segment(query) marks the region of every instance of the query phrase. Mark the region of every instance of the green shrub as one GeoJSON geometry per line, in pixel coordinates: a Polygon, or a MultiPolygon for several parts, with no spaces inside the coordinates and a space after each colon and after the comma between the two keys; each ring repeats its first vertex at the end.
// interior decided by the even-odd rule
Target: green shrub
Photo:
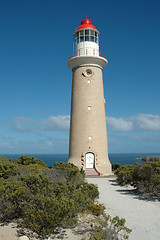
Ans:
{"type": "Polygon", "coordinates": [[[121,164],[117,163],[113,164],[112,165],[112,171],[114,171],[118,169],[120,166],[121,168],[121,164]]]}
{"type": "Polygon", "coordinates": [[[31,199],[32,204],[27,208],[24,214],[24,219],[23,226],[31,228],[34,231],[44,236],[48,234],[53,232],[54,228],[63,226],[68,225],[66,226],[71,226],[74,222],[74,216],[72,211],[72,207],[74,207],[74,200],[70,199],[66,197],[57,198],[53,193],[52,196],[48,197],[42,194],[38,194],[33,197],[33,195],[31,199]]]}
{"type": "Polygon", "coordinates": [[[92,203],[91,207],[90,208],[91,213],[96,216],[98,216],[104,213],[105,208],[103,204],[96,203],[92,203]]]}
{"type": "MultiPolygon", "coordinates": [[[[86,212],[94,214],[95,216],[104,215],[104,206],[94,202],[99,195],[98,188],[93,184],[88,184],[84,179],[84,172],[76,167],[72,164],[62,163],[56,163],[54,167],[48,168],[46,166],[43,162],[33,157],[27,156],[22,156],[17,159],[11,161],[0,157],[0,221],[2,222],[6,221],[10,222],[14,219],[21,219],[22,226],[30,229],[37,233],[41,237],[52,233],[58,227],[71,227],[75,225],[79,214],[86,212]]],[[[93,239],[102,240],[106,233],[104,227],[95,229],[93,239]]],[[[158,182],[159,180],[153,177],[152,182],[158,182]]],[[[110,219],[107,216],[106,219],[110,219]]],[[[111,232],[115,232],[112,229],[111,232]]],[[[110,229],[108,225],[106,226],[110,229]]]]}
{"type": "Polygon", "coordinates": [[[97,228],[95,232],[93,234],[93,239],[96,240],[105,240],[105,232],[102,228],[98,227],[100,228],[97,228]]]}
{"type": "Polygon", "coordinates": [[[142,161],[146,162],[147,160],[147,156],[143,156],[142,159],[142,161]]]}
{"type": "Polygon", "coordinates": [[[127,239],[129,238],[129,234],[130,234],[132,230],[128,228],[125,226],[126,220],[123,218],[120,219],[117,215],[116,218],[115,216],[112,220],[111,218],[111,229],[113,230],[112,232],[113,238],[111,239],[118,239],[119,233],[121,233],[122,240],[123,239],[127,239]]]}
{"type": "Polygon", "coordinates": [[[83,181],[85,176],[83,170],[79,171],[78,167],[70,163],[58,162],[56,162],[52,168],[57,172],[57,170],[61,171],[61,173],[63,169],[63,174],[65,174],[67,182],[72,182],[74,183],[83,181]]]}
{"type": "Polygon", "coordinates": [[[7,221],[21,217],[22,217],[24,209],[28,200],[29,193],[25,183],[12,178],[8,178],[8,179],[2,181],[1,179],[0,184],[0,206],[1,218],[0,220],[5,221],[7,221]]]}
{"type": "Polygon", "coordinates": [[[98,188],[96,185],[92,184],[88,184],[87,182],[83,182],[83,184],[81,184],[81,183],[77,186],[80,187],[81,191],[84,195],[86,195],[92,199],[95,199],[99,197],[99,193],[98,188]]]}
{"type": "Polygon", "coordinates": [[[115,172],[116,176],[117,176],[117,180],[121,185],[126,184],[130,184],[136,187],[137,191],[148,196],[156,197],[156,198],[160,199],[160,161],[158,157],[150,157],[148,162],[146,158],[147,157],[143,157],[143,163],[130,165],[124,165],[118,168],[115,172]]]}
{"type": "Polygon", "coordinates": [[[72,164],[62,163],[56,163],[55,166],[49,169],[40,161],[33,157],[27,156],[22,156],[17,159],[10,161],[6,159],[1,159],[1,165],[0,192],[0,221],[10,221],[13,219],[21,218],[22,220],[23,226],[27,227],[41,235],[45,235],[53,232],[55,227],[68,227],[75,224],[78,214],[90,209],[90,208],[94,201],[95,197],[99,195],[97,187],[84,181],[84,173],[72,164]]]}
{"type": "Polygon", "coordinates": [[[119,167],[115,172],[115,173],[118,178],[118,182],[122,185],[127,184],[131,184],[133,180],[132,177],[132,173],[134,170],[134,166],[132,165],[123,165],[119,167]]]}
{"type": "Polygon", "coordinates": [[[56,169],[68,169],[66,170],[71,169],[73,169],[77,171],[79,171],[78,167],[71,163],[59,162],[55,162],[54,167],[56,169]]]}
{"type": "Polygon", "coordinates": [[[7,159],[3,157],[0,157],[0,178],[2,178],[6,179],[10,176],[13,176],[17,174],[18,172],[18,167],[11,161],[10,161],[7,159]]]}
{"type": "Polygon", "coordinates": [[[99,226],[95,227],[95,229],[93,229],[91,240],[120,240],[118,239],[124,240],[129,238],[129,234],[131,233],[131,229],[127,228],[125,224],[126,223],[125,219],[121,219],[117,216],[113,218],[112,219],[110,215],[103,215],[103,218],[99,218],[98,221],[100,223],[99,226]]]}
{"type": "Polygon", "coordinates": [[[46,167],[46,165],[42,160],[38,160],[38,159],[32,156],[28,156],[24,155],[25,156],[20,156],[19,158],[15,160],[18,164],[27,165],[34,164],[38,164],[43,166],[46,167]]]}

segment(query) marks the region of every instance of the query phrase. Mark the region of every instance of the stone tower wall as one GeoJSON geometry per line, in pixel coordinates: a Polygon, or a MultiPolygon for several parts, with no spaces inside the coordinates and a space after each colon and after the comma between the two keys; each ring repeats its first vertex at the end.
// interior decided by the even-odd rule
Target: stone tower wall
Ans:
{"type": "Polygon", "coordinates": [[[102,70],[100,67],[91,65],[85,65],[73,69],[72,84],[72,92],[71,113],[70,136],[69,163],[73,163],[81,169],[81,168],[85,169],[85,156],[87,152],[92,152],[95,156],[95,169],[102,175],[107,175],[111,174],[111,166],[110,162],[108,158],[107,135],[106,125],[105,110],[105,103],[103,89],[103,85],[102,70]],[[86,73],[88,69],[92,71],[91,75],[86,73]]]}

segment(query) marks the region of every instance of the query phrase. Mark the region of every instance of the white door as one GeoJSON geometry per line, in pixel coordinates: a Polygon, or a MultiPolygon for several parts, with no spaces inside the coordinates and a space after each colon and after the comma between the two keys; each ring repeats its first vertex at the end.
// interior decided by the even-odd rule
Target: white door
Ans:
{"type": "Polygon", "coordinates": [[[94,168],[94,154],[92,153],[87,153],[86,156],[86,168],[94,168]]]}

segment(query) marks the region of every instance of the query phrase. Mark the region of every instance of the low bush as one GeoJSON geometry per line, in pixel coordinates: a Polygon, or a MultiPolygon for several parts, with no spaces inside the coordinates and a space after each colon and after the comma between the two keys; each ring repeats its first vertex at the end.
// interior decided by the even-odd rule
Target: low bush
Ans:
{"type": "Polygon", "coordinates": [[[114,171],[116,172],[114,172],[118,178],[117,179],[119,183],[119,184],[123,185],[128,184],[132,184],[133,182],[132,174],[134,170],[134,167],[136,166],[132,165],[122,165],[116,170],[114,171]]]}
{"type": "Polygon", "coordinates": [[[79,171],[78,167],[77,167],[74,165],[70,163],[58,162],[57,161],[51,169],[54,170],[51,174],[52,175],[52,179],[56,180],[55,177],[56,176],[58,177],[59,174],[60,178],[64,177],[63,179],[63,183],[64,182],[81,183],[79,182],[84,181],[85,175],[84,176],[84,171],[79,171]]]}
{"type": "Polygon", "coordinates": [[[125,223],[126,223],[125,219],[121,219],[117,216],[113,218],[110,217],[110,215],[105,215],[103,219],[99,219],[100,225],[101,226],[96,227],[93,231],[92,236],[90,240],[116,240],[121,239],[122,240],[129,239],[129,234],[130,234],[132,230],[126,227],[125,223]],[[119,237],[120,235],[120,238],[119,237]]]}
{"type": "Polygon", "coordinates": [[[118,169],[120,166],[121,168],[121,164],[117,163],[113,164],[112,165],[112,171],[114,171],[118,169]]]}
{"type": "Polygon", "coordinates": [[[1,159],[0,164],[1,168],[0,169],[1,176],[0,185],[0,221],[10,221],[13,219],[21,218],[23,226],[27,227],[41,235],[52,233],[55,227],[66,227],[73,225],[76,221],[78,213],[84,212],[92,206],[96,197],[98,197],[98,191],[97,187],[84,181],[84,174],[76,167],[72,164],[62,163],[56,163],[54,167],[48,169],[44,163],[33,157],[22,156],[12,161],[5,159],[1,159]]]}
{"type": "Polygon", "coordinates": [[[116,169],[114,173],[116,174],[118,183],[122,185],[126,184],[130,184],[136,187],[137,191],[149,197],[155,197],[159,199],[160,201],[160,161],[158,157],[150,157],[148,161],[146,157],[143,157],[143,162],[138,164],[129,165],[125,165],[121,166],[117,169],[116,169]]]}
{"type": "Polygon", "coordinates": [[[3,157],[0,157],[0,178],[2,178],[6,179],[10,176],[13,176],[17,174],[18,172],[18,167],[11,161],[3,157]]]}
{"type": "Polygon", "coordinates": [[[91,213],[96,216],[102,215],[104,212],[105,208],[103,204],[95,203],[93,203],[90,208],[91,213]]]}
{"type": "MultiPolygon", "coordinates": [[[[104,206],[95,202],[95,200],[99,195],[98,188],[93,184],[88,184],[84,178],[84,172],[72,164],[64,163],[56,163],[53,167],[49,168],[40,160],[30,156],[22,156],[14,160],[9,160],[4,158],[0,158],[0,222],[9,222],[16,219],[21,219],[21,226],[28,228],[37,233],[41,238],[54,232],[55,228],[63,227],[67,228],[72,227],[76,224],[79,214],[84,213],[93,214],[95,217],[103,215],[104,218],[109,219],[104,213],[104,206]]],[[[103,226],[108,222],[104,222],[99,229],[94,229],[92,239],[111,239],[105,237],[110,231],[118,237],[118,227],[115,233],[113,228],[110,229],[109,225],[103,226]]],[[[157,181],[155,177],[152,182],[157,181]]]]}
{"type": "Polygon", "coordinates": [[[24,156],[21,156],[17,159],[14,160],[19,164],[26,165],[35,164],[39,164],[46,167],[46,165],[42,160],[38,160],[38,159],[32,156],[28,156],[22,155],[24,156]]]}

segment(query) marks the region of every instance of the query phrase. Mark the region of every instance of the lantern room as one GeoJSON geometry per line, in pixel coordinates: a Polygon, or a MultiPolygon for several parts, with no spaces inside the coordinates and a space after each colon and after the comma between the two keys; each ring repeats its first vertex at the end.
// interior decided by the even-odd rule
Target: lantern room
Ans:
{"type": "Polygon", "coordinates": [[[99,56],[99,33],[96,27],[93,25],[91,20],[87,19],[87,16],[86,19],[82,21],[80,26],[75,30],[74,37],[74,55],[77,56],[99,56]]]}
{"type": "Polygon", "coordinates": [[[95,26],[93,25],[91,20],[87,19],[87,15],[83,21],[82,19],[81,25],[77,27],[74,33],[73,50],[73,56],[71,53],[69,57],[68,63],[67,63],[70,68],[73,69],[76,67],[81,66],[87,64],[91,64],[99,66],[103,69],[107,64],[108,62],[104,54],[101,57],[101,53],[99,50],[99,32],[95,26]]]}

